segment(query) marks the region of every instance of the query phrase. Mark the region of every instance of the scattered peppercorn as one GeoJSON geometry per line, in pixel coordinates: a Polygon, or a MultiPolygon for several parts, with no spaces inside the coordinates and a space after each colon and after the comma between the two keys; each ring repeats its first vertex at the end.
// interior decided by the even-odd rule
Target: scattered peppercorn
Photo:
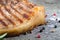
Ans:
{"type": "Polygon", "coordinates": [[[43,32],[42,28],[39,32],[41,32],[39,33],[43,32]]]}
{"type": "Polygon", "coordinates": [[[57,28],[57,25],[55,25],[54,28],[57,28]]]}
{"type": "Polygon", "coordinates": [[[40,33],[44,31],[42,30],[45,30],[45,27],[44,27],[39,31],[40,33]]]}
{"type": "Polygon", "coordinates": [[[45,30],[45,27],[43,27],[42,30],[45,30]]]}
{"type": "Polygon", "coordinates": [[[58,22],[60,23],[60,19],[58,22]]]}
{"type": "Polygon", "coordinates": [[[56,21],[58,20],[57,18],[56,21]]]}

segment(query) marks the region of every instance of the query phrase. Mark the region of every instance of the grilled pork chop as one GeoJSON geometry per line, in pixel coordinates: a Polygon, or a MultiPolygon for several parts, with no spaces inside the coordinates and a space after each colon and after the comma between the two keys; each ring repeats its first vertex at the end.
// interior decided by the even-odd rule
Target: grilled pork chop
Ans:
{"type": "Polygon", "coordinates": [[[43,6],[36,6],[36,5],[31,3],[26,0],[0,0],[0,34],[7,33],[8,33],[9,36],[12,36],[17,35],[21,33],[23,33],[27,31],[31,30],[38,25],[45,24],[45,14],[44,13],[45,11],[43,6]]]}

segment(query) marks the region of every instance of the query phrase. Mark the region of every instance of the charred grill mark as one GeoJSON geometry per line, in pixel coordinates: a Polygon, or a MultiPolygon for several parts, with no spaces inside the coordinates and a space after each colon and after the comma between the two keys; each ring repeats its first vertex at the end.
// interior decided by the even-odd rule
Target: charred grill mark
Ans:
{"type": "Polygon", "coordinates": [[[30,19],[26,12],[21,9],[20,11],[18,6],[18,8],[11,7],[21,15],[24,17],[22,18],[30,19]],[[21,14],[22,13],[24,14],[21,14]]]}
{"type": "Polygon", "coordinates": [[[0,22],[2,20],[4,25],[6,26],[7,26],[11,23],[6,19],[5,19],[4,15],[2,15],[1,9],[0,11],[0,22]],[[4,24],[4,23],[5,23],[6,24],[4,24]]]}
{"type": "Polygon", "coordinates": [[[16,9],[15,7],[17,6],[13,7],[15,6],[11,6],[11,8],[15,10],[17,13],[18,11],[18,14],[22,15],[21,12],[21,10],[18,10],[18,4],[16,9]]]}
{"type": "Polygon", "coordinates": [[[6,5],[9,0],[2,0],[2,4],[5,5],[6,5]]]}
{"type": "Polygon", "coordinates": [[[25,11],[23,12],[27,12],[27,14],[31,14],[33,12],[30,10],[27,11],[27,9],[25,9],[22,7],[18,6],[19,9],[25,11]]]}
{"type": "Polygon", "coordinates": [[[6,15],[3,15],[3,13],[0,8],[0,13],[1,11],[0,15],[0,19],[1,17],[5,17],[1,19],[2,20],[6,23],[4,24],[8,24],[5,26],[9,26],[7,25],[11,24],[11,20],[9,20],[9,19],[4,16],[6,15]]]}
{"type": "Polygon", "coordinates": [[[16,9],[16,7],[15,9],[12,5],[11,8],[15,10],[18,14],[23,15],[18,11],[16,9]]]}
{"type": "Polygon", "coordinates": [[[31,3],[29,3],[28,6],[30,8],[34,8],[32,7],[37,6],[31,3]]]}
{"type": "MultiPolygon", "coordinates": [[[[32,14],[33,12],[33,10],[30,10],[35,6],[37,5],[35,4],[29,3],[27,0],[27,3],[23,2],[22,5],[19,6],[20,8],[27,12],[29,13],[27,14],[32,14]],[[26,8],[25,9],[23,5],[25,5],[26,8]]],[[[19,4],[20,4],[20,3],[19,2],[19,4]]]]}
{"type": "MultiPolygon", "coordinates": [[[[9,22],[13,23],[14,26],[16,24],[10,19],[5,16],[9,22]]],[[[9,11],[8,10],[8,12],[9,12],[9,11]]],[[[4,15],[4,14],[3,13],[3,15],[4,15]]]]}
{"type": "MultiPolygon", "coordinates": [[[[22,23],[24,22],[19,18],[17,17],[19,16],[15,16],[17,15],[12,13],[11,15],[12,15],[16,18],[22,23]]],[[[7,9],[7,11],[11,13],[11,11],[7,9]]]]}
{"type": "Polygon", "coordinates": [[[10,23],[11,22],[14,26],[16,24],[11,20],[6,17],[10,23]]]}
{"type": "MultiPolygon", "coordinates": [[[[11,8],[15,10],[13,11],[16,11],[16,14],[21,15],[23,15],[19,13],[15,8],[11,7],[11,8]]],[[[24,21],[15,15],[18,19],[18,21],[19,19],[22,24],[23,22],[24,21]]]]}
{"type": "Polygon", "coordinates": [[[1,9],[2,14],[6,17],[10,22],[12,22],[13,25],[16,25],[16,22],[14,21],[14,18],[9,13],[7,13],[7,11],[5,9],[1,9]],[[6,13],[3,12],[5,11],[6,13]],[[7,14],[6,13],[7,13],[7,14]],[[9,15],[9,16],[8,16],[9,15]]]}
{"type": "Polygon", "coordinates": [[[11,0],[11,4],[15,5],[19,2],[17,0],[11,0]]]}
{"type": "Polygon", "coordinates": [[[30,16],[34,16],[34,14],[32,13],[34,13],[32,9],[31,11],[32,8],[27,7],[28,6],[37,6],[31,3],[26,4],[24,3],[21,5],[18,6],[22,8],[19,9],[25,10],[23,11],[28,12],[26,13],[30,16]],[[26,7],[26,8],[23,6],[24,5],[26,6],[26,7]]]}
{"type": "Polygon", "coordinates": [[[0,21],[4,26],[8,26],[7,25],[3,20],[0,20],[0,21]]]}
{"type": "Polygon", "coordinates": [[[13,10],[11,7],[9,9],[7,7],[4,8],[12,15],[13,15],[16,19],[18,19],[18,21],[20,21],[20,23],[23,23],[23,20],[19,18],[19,14],[14,9],[14,12],[12,12],[13,10]],[[12,11],[11,11],[12,10],[12,11]],[[15,13],[14,12],[15,12],[15,13]]]}
{"type": "Polygon", "coordinates": [[[7,26],[11,23],[6,19],[4,17],[0,12],[0,20],[2,20],[6,25],[7,26]]]}
{"type": "Polygon", "coordinates": [[[4,2],[6,1],[0,0],[0,4],[2,5],[6,5],[5,4],[4,2]]]}
{"type": "Polygon", "coordinates": [[[30,8],[28,8],[25,4],[21,3],[18,3],[17,7],[18,5],[19,7],[19,8],[29,13],[31,12],[30,8]]]}
{"type": "Polygon", "coordinates": [[[7,0],[6,5],[10,5],[11,4],[11,0],[7,0]]]}
{"type": "Polygon", "coordinates": [[[0,4],[3,4],[2,1],[3,0],[0,0],[0,4]]]}
{"type": "Polygon", "coordinates": [[[21,0],[17,0],[17,2],[21,2],[21,0]]]}
{"type": "Polygon", "coordinates": [[[26,14],[20,14],[23,12],[19,12],[16,8],[12,7],[15,11],[16,11],[21,15],[23,16],[23,18],[29,19],[29,16],[25,13],[26,14]]]}
{"type": "Polygon", "coordinates": [[[6,28],[4,24],[3,25],[1,21],[0,24],[0,29],[5,29],[6,28]]]}

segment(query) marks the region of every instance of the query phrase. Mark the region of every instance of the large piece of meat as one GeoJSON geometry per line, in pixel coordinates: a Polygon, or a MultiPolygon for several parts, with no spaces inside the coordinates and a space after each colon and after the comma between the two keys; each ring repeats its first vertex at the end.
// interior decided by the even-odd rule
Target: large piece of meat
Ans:
{"type": "Polygon", "coordinates": [[[31,30],[38,25],[45,24],[45,13],[44,15],[45,11],[43,6],[38,6],[29,2],[26,0],[0,0],[0,34],[7,33],[8,33],[9,36],[20,35],[18,34],[23,33],[27,31],[31,30]]]}

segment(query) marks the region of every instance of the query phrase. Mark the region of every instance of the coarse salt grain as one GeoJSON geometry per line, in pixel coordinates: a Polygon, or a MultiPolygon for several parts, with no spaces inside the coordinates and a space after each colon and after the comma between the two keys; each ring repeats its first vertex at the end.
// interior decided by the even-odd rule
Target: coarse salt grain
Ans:
{"type": "Polygon", "coordinates": [[[51,17],[48,19],[55,21],[56,19],[52,17],[51,17]]]}
{"type": "Polygon", "coordinates": [[[48,27],[52,27],[53,29],[54,25],[52,24],[50,25],[48,25],[48,27]]]}

